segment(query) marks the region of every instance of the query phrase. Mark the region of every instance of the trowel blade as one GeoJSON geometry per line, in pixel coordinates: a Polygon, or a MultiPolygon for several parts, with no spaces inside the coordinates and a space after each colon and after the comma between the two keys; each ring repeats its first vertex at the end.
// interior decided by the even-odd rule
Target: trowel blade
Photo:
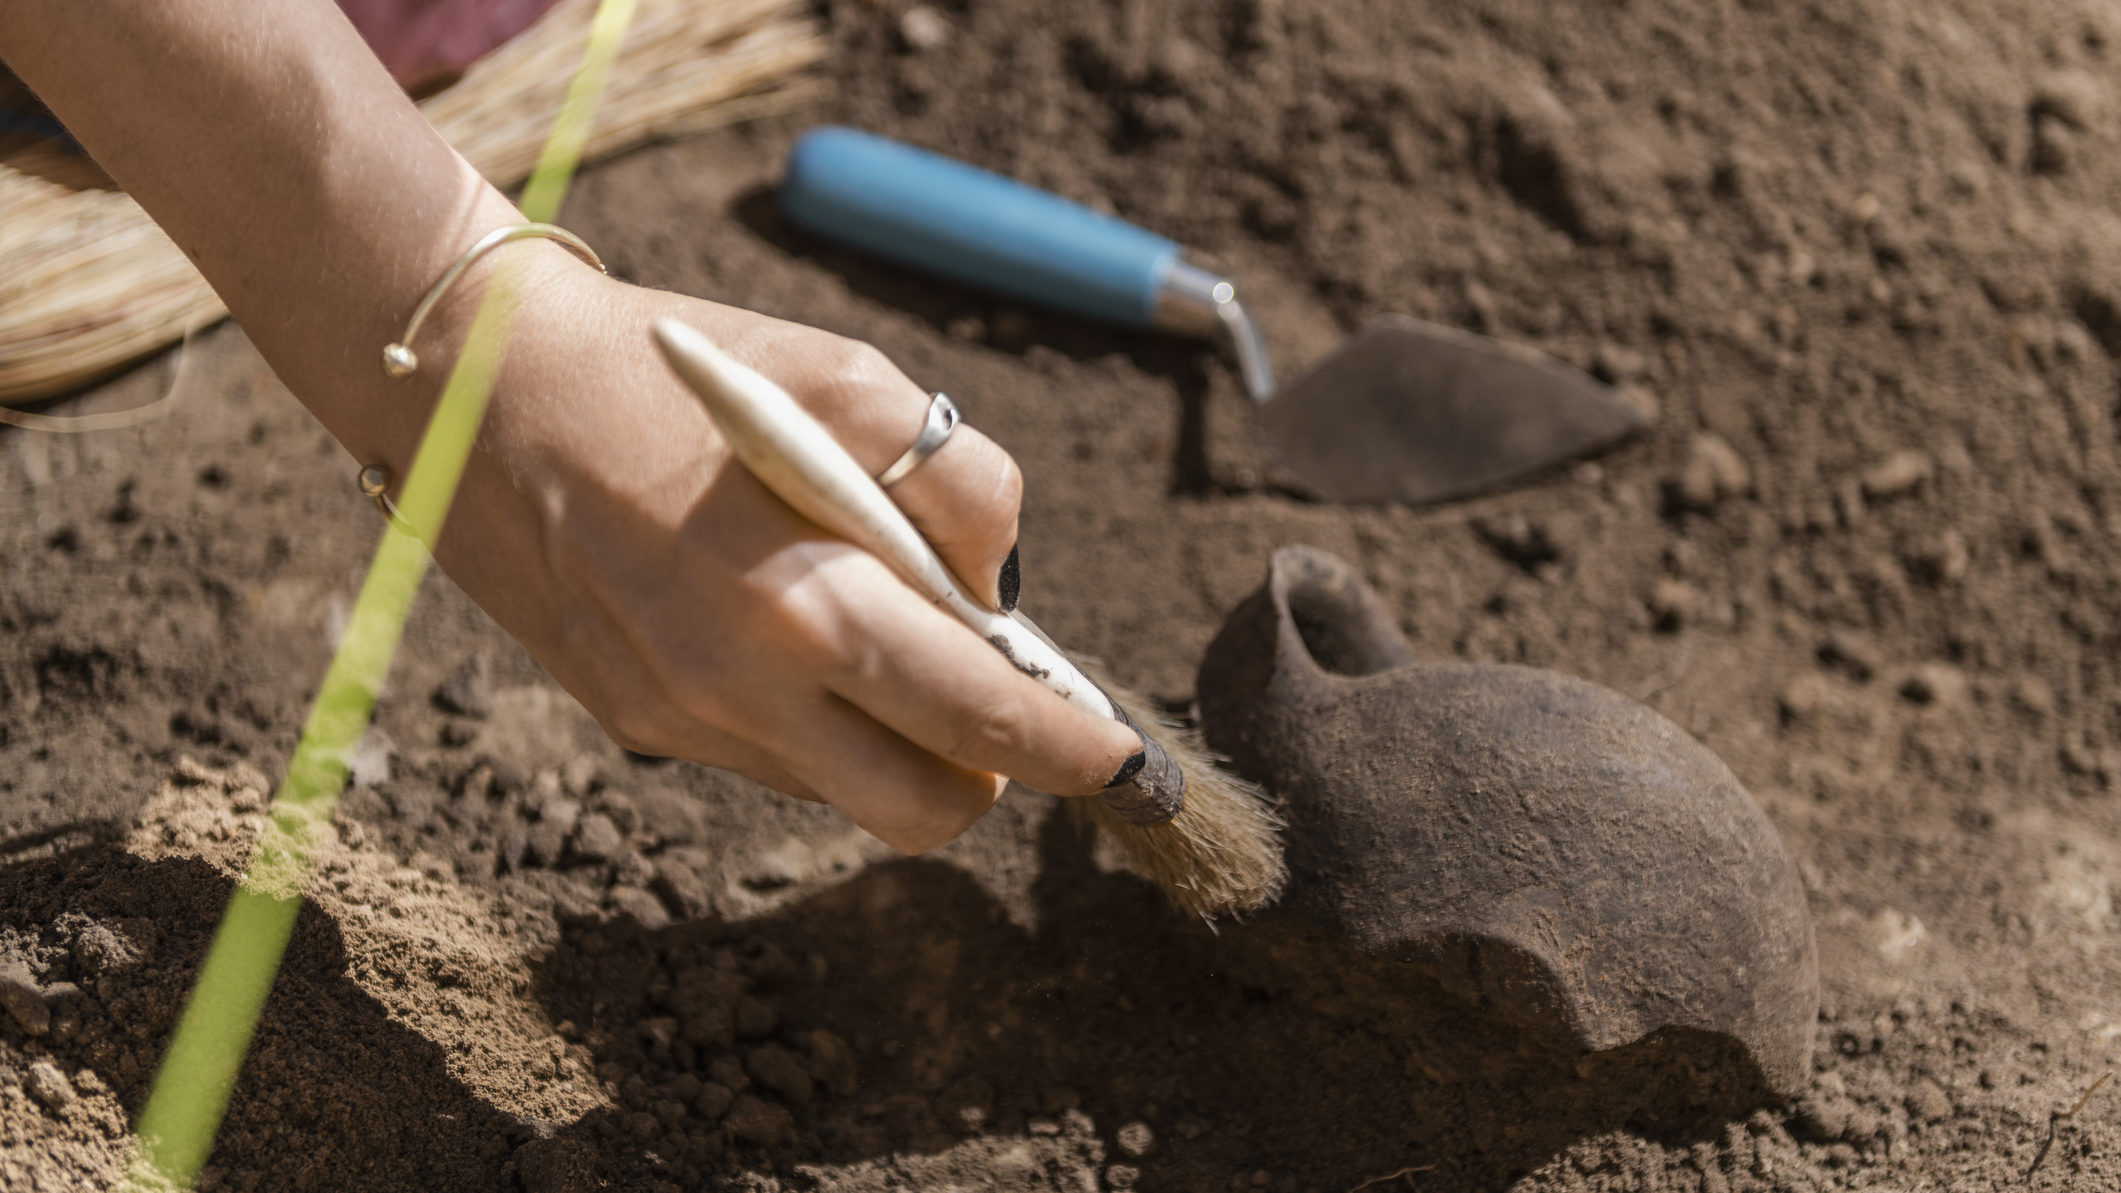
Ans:
{"type": "Polygon", "coordinates": [[[1336,502],[1434,502],[1478,493],[1608,446],[1646,427],[1649,416],[1601,383],[1539,352],[1419,320],[1396,317],[1366,328],[1281,391],[1258,412],[1272,456],[1324,499],[1336,502]]]}

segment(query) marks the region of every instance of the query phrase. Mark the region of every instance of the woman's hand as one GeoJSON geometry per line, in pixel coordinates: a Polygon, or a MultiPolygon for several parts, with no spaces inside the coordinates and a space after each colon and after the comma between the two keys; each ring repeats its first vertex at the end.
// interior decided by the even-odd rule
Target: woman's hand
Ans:
{"type": "MultiPolygon", "coordinates": [[[[790,794],[833,803],[882,840],[912,852],[950,840],[993,803],[1006,774],[1062,795],[1097,790],[1139,746],[1132,730],[1073,711],[859,550],[824,538],[730,462],[699,405],[662,366],[648,330],[655,316],[683,318],[796,395],[867,465],[880,470],[914,439],[929,399],[871,349],[825,333],[601,278],[546,241],[492,254],[522,269],[526,294],[482,434],[438,546],[443,566],[627,746],[734,769],[790,794]]],[[[466,284],[415,349],[436,364],[405,383],[382,379],[376,353],[398,335],[420,294],[480,235],[523,218],[424,121],[330,0],[85,0],[53,5],[0,0],[0,54],[195,261],[285,383],[359,460],[404,472],[477,293],[466,284]]],[[[891,493],[972,589],[991,601],[1015,535],[1019,478],[1005,453],[966,427],[891,493]]]]}
{"type": "MultiPolygon", "coordinates": [[[[764,489],[728,453],[700,407],[656,354],[648,328],[660,315],[681,318],[790,391],[874,474],[913,442],[930,399],[868,345],[739,310],[606,280],[555,250],[522,255],[522,303],[484,429],[437,552],[445,568],[629,749],[730,768],[795,797],[828,801],[886,843],[913,853],[953,839],[993,803],[1008,776],[1062,795],[1097,791],[1140,745],[1132,730],[1071,709],[864,552],[825,536],[764,489]]],[[[965,425],[890,493],[973,592],[992,605],[1014,546],[1021,481],[1013,461],[975,428],[965,425]]]]}

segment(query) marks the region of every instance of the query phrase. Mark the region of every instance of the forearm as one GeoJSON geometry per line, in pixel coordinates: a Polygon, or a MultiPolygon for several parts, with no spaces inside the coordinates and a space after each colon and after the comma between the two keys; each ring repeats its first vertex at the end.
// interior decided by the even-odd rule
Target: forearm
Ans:
{"type": "Polygon", "coordinates": [[[402,94],[331,0],[0,0],[0,57],[37,93],[107,170],[192,258],[284,381],[358,457],[406,460],[441,371],[422,374],[418,383],[388,383],[377,368],[380,346],[396,338],[419,295],[470,242],[489,229],[520,218],[508,200],[476,176],[402,94]]]}

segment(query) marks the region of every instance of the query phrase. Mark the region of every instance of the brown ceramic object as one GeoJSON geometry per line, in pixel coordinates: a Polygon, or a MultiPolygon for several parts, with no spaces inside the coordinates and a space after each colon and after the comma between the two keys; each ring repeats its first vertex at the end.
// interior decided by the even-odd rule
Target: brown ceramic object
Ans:
{"type": "Polygon", "coordinates": [[[1768,1091],[1790,1093],[1805,1084],[1818,1001],[1816,955],[1806,902],[1793,861],[1763,813],[1720,760],[1681,729],[1640,703],[1573,676],[1521,666],[1419,663],[1381,602],[1348,565],[1324,552],[1292,546],[1275,553],[1266,585],[1233,612],[1206,654],[1198,695],[1207,742],[1286,803],[1289,882],[1280,912],[1378,962],[1416,967],[1449,991],[1563,1044],[1597,1053],[1658,1035],[1684,1041],[1704,1032],[1736,1042],[1768,1091]]]}

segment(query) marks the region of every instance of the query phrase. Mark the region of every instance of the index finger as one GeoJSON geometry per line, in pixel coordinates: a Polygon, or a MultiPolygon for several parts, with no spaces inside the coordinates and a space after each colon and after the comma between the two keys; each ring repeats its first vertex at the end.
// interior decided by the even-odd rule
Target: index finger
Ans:
{"type": "Polygon", "coordinates": [[[1082,795],[1102,790],[1142,746],[1138,733],[1119,722],[1085,713],[1016,668],[988,643],[910,588],[872,555],[851,552],[833,586],[860,598],[839,602],[839,659],[823,676],[826,688],[923,749],[965,768],[1007,775],[1030,786],[1058,795],[1082,795]]]}

